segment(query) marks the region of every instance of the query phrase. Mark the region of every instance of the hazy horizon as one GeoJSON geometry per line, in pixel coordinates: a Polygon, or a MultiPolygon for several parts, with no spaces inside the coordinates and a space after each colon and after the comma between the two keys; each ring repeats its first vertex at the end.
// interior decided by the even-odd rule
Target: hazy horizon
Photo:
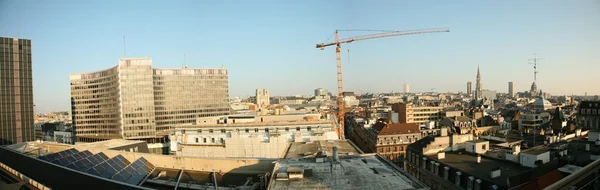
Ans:
{"type": "MultiPolygon", "coordinates": [[[[507,91],[509,81],[514,82],[516,92],[528,91],[533,80],[533,66],[527,63],[535,54],[545,60],[539,61],[538,88],[554,95],[597,95],[600,91],[593,82],[600,81],[600,76],[594,72],[600,70],[600,64],[594,64],[600,57],[600,22],[600,2],[592,0],[574,2],[551,0],[481,2],[477,1],[430,2],[416,1],[308,1],[283,3],[278,1],[237,2],[180,1],[176,4],[170,2],[150,1],[64,1],[41,2],[28,0],[18,1],[0,1],[0,36],[32,39],[34,102],[39,112],[67,110],[70,106],[69,75],[107,69],[116,66],[121,57],[152,57],[154,68],[179,68],[186,62],[189,68],[224,67],[229,70],[230,97],[245,97],[253,95],[256,88],[269,88],[272,95],[312,94],[315,88],[324,88],[335,94],[337,88],[334,47],[329,47],[322,51],[316,48],[314,44],[333,41],[327,38],[337,29],[402,30],[448,27],[451,32],[391,37],[360,41],[342,45],[342,58],[345,90],[359,93],[362,88],[369,92],[402,92],[404,82],[408,83],[412,92],[422,91],[457,92],[466,90],[466,83],[470,81],[475,85],[477,66],[481,69],[483,88],[503,92],[507,91]],[[123,36],[126,36],[126,56],[123,55],[123,36]]],[[[369,33],[363,32],[340,32],[340,39],[369,33]]]]}

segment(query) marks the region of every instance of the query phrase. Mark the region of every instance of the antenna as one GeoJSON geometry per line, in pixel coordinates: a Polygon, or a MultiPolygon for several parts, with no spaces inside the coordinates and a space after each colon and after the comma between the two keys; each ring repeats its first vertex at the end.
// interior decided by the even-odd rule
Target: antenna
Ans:
{"type": "Polygon", "coordinates": [[[184,52],[184,68],[187,68],[186,55],[184,52]]]}
{"type": "Polygon", "coordinates": [[[529,64],[533,64],[534,66],[534,82],[538,81],[537,80],[537,72],[538,74],[537,67],[537,63],[539,60],[543,60],[545,58],[537,58],[536,54],[534,54],[534,58],[533,59],[529,59],[529,61],[534,61],[529,63],[529,64]]]}
{"type": "Polygon", "coordinates": [[[124,50],[123,54],[124,52],[124,57],[126,57],[126,45],[125,36],[123,36],[123,52],[124,50]]]}

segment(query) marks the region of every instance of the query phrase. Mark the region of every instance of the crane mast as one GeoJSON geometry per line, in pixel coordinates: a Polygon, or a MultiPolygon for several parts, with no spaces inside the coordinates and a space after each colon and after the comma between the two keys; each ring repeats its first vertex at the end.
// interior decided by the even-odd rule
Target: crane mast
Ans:
{"type": "Polygon", "coordinates": [[[398,31],[389,32],[373,34],[348,38],[340,40],[339,37],[339,30],[335,30],[335,42],[317,44],[315,48],[319,48],[323,51],[325,47],[336,45],[336,60],[337,72],[338,94],[337,100],[338,108],[337,118],[339,119],[339,128],[336,129],[338,134],[339,138],[345,139],[345,107],[343,99],[343,79],[342,74],[341,51],[341,43],[349,43],[360,40],[364,40],[378,38],[397,36],[404,35],[421,34],[430,33],[445,32],[449,32],[449,29],[445,28],[440,28],[436,29],[424,29],[420,30],[398,31]]]}

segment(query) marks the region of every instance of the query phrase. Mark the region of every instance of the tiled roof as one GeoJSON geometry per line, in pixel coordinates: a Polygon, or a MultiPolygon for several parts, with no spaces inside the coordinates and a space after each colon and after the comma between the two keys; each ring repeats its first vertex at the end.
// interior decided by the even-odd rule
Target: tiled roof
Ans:
{"type": "Polygon", "coordinates": [[[547,187],[553,183],[559,180],[563,177],[559,171],[560,170],[555,170],[553,171],[548,173],[535,179],[528,183],[518,188],[520,189],[535,190],[539,190],[543,189],[547,187]]]}
{"type": "Polygon", "coordinates": [[[414,123],[404,123],[400,124],[398,123],[390,124],[386,124],[382,122],[377,122],[372,128],[379,132],[377,133],[380,135],[384,135],[403,134],[416,133],[420,133],[420,129],[418,125],[414,123]]]}

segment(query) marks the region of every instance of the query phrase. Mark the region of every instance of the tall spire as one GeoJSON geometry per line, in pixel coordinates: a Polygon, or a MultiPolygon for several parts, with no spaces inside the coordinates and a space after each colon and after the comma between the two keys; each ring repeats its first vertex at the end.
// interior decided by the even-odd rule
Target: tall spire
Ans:
{"type": "Polygon", "coordinates": [[[476,100],[480,99],[482,95],[482,91],[481,76],[479,65],[478,64],[477,71],[476,81],[475,98],[476,100]]]}

